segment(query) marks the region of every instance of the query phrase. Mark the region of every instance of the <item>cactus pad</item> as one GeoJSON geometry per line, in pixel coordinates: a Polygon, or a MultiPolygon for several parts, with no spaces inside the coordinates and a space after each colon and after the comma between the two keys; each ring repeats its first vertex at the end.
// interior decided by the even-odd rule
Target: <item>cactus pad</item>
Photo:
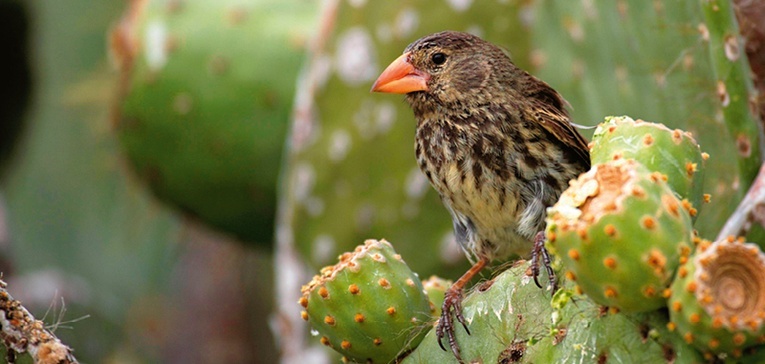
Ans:
{"type": "Polygon", "coordinates": [[[271,246],[275,207],[275,189],[294,91],[304,52],[301,39],[307,37],[312,27],[316,7],[312,2],[263,0],[183,1],[152,1],[131,1],[124,19],[112,34],[112,50],[121,72],[119,91],[114,122],[121,146],[134,172],[162,200],[218,229],[232,234],[248,242],[271,246]]]}
{"type": "MultiPolygon", "coordinates": [[[[491,279],[478,284],[465,298],[463,311],[470,330],[470,335],[460,328],[455,332],[465,363],[593,363],[597,362],[688,363],[700,363],[703,359],[701,354],[679,337],[669,332],[665,315],[658,311],[631,315],[613,310],[605,310],[588,298],[573,295],[574,282],[564,282],[563,289],[557,292],[551,302],[549,293],[538,289],[527,274],[530,267],[529,262],[519,261],[510,268],[491,279]]],[[[453,354],[440,348],[435,337],[435,332],[431,331],[417,348],[403,360],[402,364],[456,363],[453,354]]]]}
{"type": "Polygon", "coordinates": [[[417,346],[430,327],[431,307],[420,281],[387,241],[367,240],[364,245],[357,247],[354,252],[342,254],[337,265],[325,267],[308,285],[303,286],[300,302],[304,309],[301,314],[321,335],[321,342],[339,352],[350,360],[369,363],[388,363],[417,346]]]}
{"type": "Polygon", "coordinates": [[[665,300],[660,294],[668,286],[681,256],[687,256],[691,253],[692,230],[689,213],[657,172],[648,172],[639,162],[621,159],[597,165],[574,181],[548,213],[547,228],[548,245],[560,256],[567,268],[566,277],[576,281],[582,290],[596,302],[608,306],[613,306],[628,312],[645,312],[665,306],[665,300]]]}
{"type": "Polygon", "coordinates": [[[765,255],[756,244],[748,243],[729,238],[711,244],[707,241],[702,241],[696,254],[679,268],[676,278],[671,287],[671,295],[669,300],[671,324],[684,339],[704,351],[715,353],[726,353],[740,358],[744,348],[765,342],[765,255]]]}

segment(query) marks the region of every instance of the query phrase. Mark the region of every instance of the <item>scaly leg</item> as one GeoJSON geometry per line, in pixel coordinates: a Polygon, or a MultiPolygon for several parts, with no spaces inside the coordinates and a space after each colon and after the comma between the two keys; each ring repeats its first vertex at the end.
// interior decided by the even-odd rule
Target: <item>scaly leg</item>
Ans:
{"type": "Polygon", "coordinates": [[[537,279],[540,274],[539,267],[539,259],[540,253],[542,258],[542,263],[547,271],[550,284],[551,284],[553,294],[557,289],[557,281],[555,273],[551,266],[551,260],[548,252],[544,245],[545,241],[545,236],[544,231],[539,231],[535,237],[534,242],[531,259],[531,263],[532,275],[535,283],[539,288],[543,288],[537,279]]]}
{"type": "Polygon", "coordinates": [[[470,335],[466,322],[462,313],[462,308],[463,290],[467,283],[486,266],[489,262],[487,258],[482,258],[476,263],[453,284],[445,293],[445,299],[442,308],[441,316],[436,329],[436,334],[439,345],[445,352],[446,350],[442,343],[443,336],[447,336],[450,347],[456,359],[462,364],[459,347],[457,343],[455,333],[453,313],[469,335],[470,335]]]}

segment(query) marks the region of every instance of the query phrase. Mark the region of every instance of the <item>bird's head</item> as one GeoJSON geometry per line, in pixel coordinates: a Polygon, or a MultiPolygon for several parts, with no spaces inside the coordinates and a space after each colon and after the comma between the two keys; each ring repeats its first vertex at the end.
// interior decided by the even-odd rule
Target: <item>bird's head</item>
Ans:
{"type": "Polygon", "coordinates": [[[389,93],[408,94],[408,100],[414,105],[421,102],[430,103],[434,102],[443,105],[456,104],[464,106],[483,103],[512,83],[506,82],[517,69],[502,50],[474,35],[451,31],[445,31],[423,37],[409,45],[401,56],[392,62],[382,73],[372,87],[372,91],[389,93]]]}

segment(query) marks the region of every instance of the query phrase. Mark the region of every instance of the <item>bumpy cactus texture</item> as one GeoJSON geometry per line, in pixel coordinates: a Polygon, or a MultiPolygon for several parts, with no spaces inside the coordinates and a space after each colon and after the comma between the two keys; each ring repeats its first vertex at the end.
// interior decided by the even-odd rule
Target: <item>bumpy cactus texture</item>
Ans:
{"type": "Polygon", "coordinates": [[[762,161],[760,141],[756,117],[750,110],[751,97],[754,93],[749,69],[743,49],[743,41],[740,36],[732,7],[732,1],[726,0],[706,0],[700,2],[703,10],[705,23],[700,26],[709,42],[709,54],[716,81],[716,94],[722,107],[722,111],[725,123],[731,137],[730,144],[737,147],[736,159],[738,163],[740,172],[739,176],[744,189],[748,188],[759,169],[762,161]]]}
{"type": "Polygon", "coordinates": [[[756,244],[746,243],[732,238],[712,243],[703,240],[698,250],[680,269],[671,287],[671,295],[669,299],[671,326],[687,341],[703,351],[717,354],[724,353],[739,359],[748,346],[765,344],[765,255],[756,244]]]}
{"type": "Polygon", "coordinates": [[[297,75],[303,60],[303,44],[313,24],[317,7],[313,2],[253,0],[195,1],[153,1],[134,1],[122,23],[113,34],[113,50],[121,67],[123,93],[116,119],[116,128],[123,148],[137,175],[147,183],[160,198],[215,227],[231,233],[245,240],[267,244],[272,240],[276,182],[297,75]]]}
{"type": "Polygon", "coordinates": [[[567,278],[575,280],[584,292],[598,303],[631,312],[645,312],[657,309],[666,304],[662,292],[669,284],[681,257],[689,255],[692,250],[692,228],[689,213],[657,172],[650,172],[635,160],[620,160],[594,165],[590,171],[580,176],[562,195],[560,199],[550,210],[547,222],[547,233],[549,244],[563,261],[567,278]]]}
{"type": "MultiPolygon", "coordinates": [[[[496,277],[478,284],[464,301],[464,312],[471,335],[467,335],[460,326],[456,332],[465,363],[587,363],[596,362],[619,363],[641,362],[650,363],[699,363],[703,360],[700,354],[666,329],[666,317],[659,312],[647,314],[629,315],[604,309],[585,297],[573,295],[573,282],[568,282],[555,296],[551,303],[550,293],[537,287],[526,273],[529,268],[528,262],[520,262],[496,277]]],[[[434,332],[430,332],[420,346],[404,359],[403,364],[424,363],[456,363],[452,354],[441,349],[436,341],[434,332]]]]}
{"type": "MultiPolygon", "coordinates": [[[[746,191],[752,177],[750,171],[735,162],[750,141],[758,140],[755,131],[738,132],[747,143],[736,143],[737,135],[729,132],[727,110],[734,106],[740,112],[750,112],[739,104],[727,104],[718,95],[718,80],[723,80],[728,90],[734,87],[745,87],[746,79],[730,79],[727,72],[716,74],[710,56],[712,43],[716,37],[738,39],[730,29],[716,31],[707,23],[702,7],[711,2],[694,0],[646,2],[642,0],[596,1],[543,0],[535,3],[530,57],[535,67],[534,73],[557,89],[572,104],[572,115],[575,122],[585,124],[599,122],[606,115],[629,115],[633,118],[661,122],[671,129],[690,131],[703,150],[711,156],[706,165],[707,180],[703,191],[712,195],[711,203],[705,206],[705,213],[699,215],[696,226],[702,236],[714,236],[735,207],[735,203],[746,191]]],[[[726,70],[730,71],[747,57],[741,57],[734,62],[728,62],[726,70]]]]}
{"type": "Polygon", "coordinates": [[[688,199],[696,210],[700,209],[703,199],[704,166],[708,155],[703,153],[691,134],[677,129],[671,130],[662,124],[648,122],[640,120],[636,121],[626,116],[619,117],[607,117],[604,123],[599,124],[592,138],[590,154],[593,164],[602,163],[617,159],[634,159],[639,162],[650,171],[661,173],[666,176],[669,187],[677,194],[680,199],[688,199]]]}
{"type": "Polygon", "coordinates": [[[325,267],[308,285],[303,287],[299,303],[304,309],[302,315],[319,333],[321,342],[343,354],[346,358],[363,363],[388,363],[418,345],[430,327],[432,309],[419,278],[408,267],[387,241],[368,240],[353,252],[343,254],[338,265],[325,267]]]}

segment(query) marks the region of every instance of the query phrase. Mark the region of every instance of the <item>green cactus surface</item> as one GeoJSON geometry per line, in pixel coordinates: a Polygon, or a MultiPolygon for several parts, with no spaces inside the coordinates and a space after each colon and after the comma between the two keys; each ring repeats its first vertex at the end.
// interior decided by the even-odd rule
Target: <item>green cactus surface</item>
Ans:
{"type": "Polygon", "coordinates": [[[267,245],[272,241],[276,182],[298,73],[304,58],[303,44],[313,24],[317,7],[313,2],[260,0],[186,1],[153,1],[134,1],[112,35],[112,48],[122,72],[121,95],[115,122],[121,144],[138,177],[144,180],[161,199],[213,226],[246,240],[267,245]]]}
{"type": "MultiPolygon", "coordinates": [[[[531,43],[534,50],[528,55],[535,67],[532,72],[555,88],[570,102],[573,122],[584,124],[597,122],[607,115],[629,115],[635,119],[660,121],[671,129],[680,129],[691,133],[704,151],[711,156],[706,164],[704,192],[711,193],[711,201],[698,217],[695,225],[702,236],[714,236],[735,207],[735,201],[743,196],[749,182],[737,176],[745,175],[752,176],[750,166],[737,163],[738,146],[730,141],[737,139],[726,125],[728,121],[718,94],[718,79],[726,81],[728,90],[744,86],[745,79],[728,77],[728,73],[716,74],[710,55],[710,24],[705,25],[704,7],[710,2],[697,0],[655,1],[633,0],[599,1],[541,0],[534,2],[534,17],[531,43]]],[[[757,140],[756,133],[741,130],[748,140],[757,140]]],[[[756,124],[739,119],[751,126],[756,124]]]]}
{"type": "Polygon", "coordinates": [[[729,144],[736,147],[736,157],[739,167],[738,179],[742,186],[741,191],[745,193],[756,175],[762,162],[760,134],[757,125],[756,115],[750,106],[752,96],[755,92],[753,88],[746,56],[744,52],[743,40],[740,36],[733,9],[734,1],[722,0],[706,0],[700,1],[704,16],[704,22],[699,27],[702,34],[709,43],[709,53],[715,80],[715,94],[722,111],[723,119],[730,135],[729,144]]]}
{"type": "Polygon", "coordinates": [[[669,300],[671,327],[688,342],[703,351],[740,358],[748,347],[765,344],[765,255],[756,244],[745,243],[741,240],[730,238],[710,244],[707,240],[699,245],[697,252],[680,267],[671,288],[669,300]]]}
{"type": "Polygon", "coordinates": [[[304,286],[299,304],[305,309],[301,314],[321,336],[321,342],[343,354],[347,359],[364,363],[388,363],[417,346],[431,326],[432,309],[420,281],[387,241],[367,240],[364,245],[357,247],[354,252],[341,255],[338,265],[325,267],[309,284],[304,286]]]}
{"type": "MultiPolygon", "coordinates": [[[[587,297],[574,295],[574,282],[567,281],[551,300],[549,291],[539,290],[527,274],[530,267],[528,262],[520,261],[494,278],[478,284],[466,297],[463,303],[463,312],[468,322],[470,336],[460,327],[455,331],[465,363],[585,363],[601,362],[614,363],[700,363],[704,360],[700,353],[666,328],[667,321],[666,314],[659,311],[643,314],[627,314],[599,306],[587,297]]],[[[402,364],[439,363],[456,363],[453,353],[441,350],[436,340],[435,333],[431,331],[417,348],[403,360],[402,364]]]]}
{"type": "Polygon", "coordinates": [[[702,153],[699,146],[691,134],[677,129],[671,130],[662,124],[647,122],[640,120],[636,121],[626,116],[619,117],[607,117],[604,123],[599,124],[592,138],[590,153],[593,164],[602,163],[620,158],[637,160],[650,171],[658,172],[667,176],[667,183],[680,199],[688,199],[696,210],[700,208],[703,198],[704,164],[709,155],[702,153]]]}
{"type": "Polygon", "coordinates": [[[575,280],[581,289],[596,302],[630,312],[645,312],[657,309],[667,304],[661,293],[670,283],[681,256],[688,256],[692,250],[692,228],[688,211],[664,181],[660,173],[650,172],[637,161],[620,159],[597,165],[574,181],[548,213],[547,226],[548,245],[554,250],[564,263],[567,278],[575,280]]]}

